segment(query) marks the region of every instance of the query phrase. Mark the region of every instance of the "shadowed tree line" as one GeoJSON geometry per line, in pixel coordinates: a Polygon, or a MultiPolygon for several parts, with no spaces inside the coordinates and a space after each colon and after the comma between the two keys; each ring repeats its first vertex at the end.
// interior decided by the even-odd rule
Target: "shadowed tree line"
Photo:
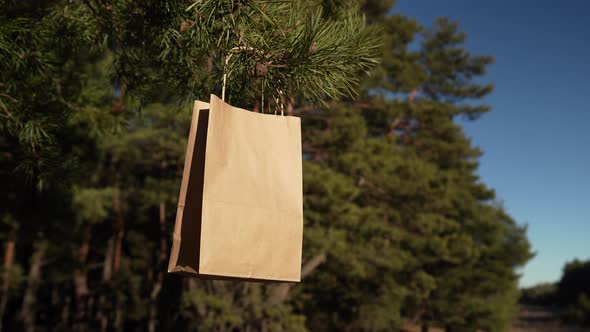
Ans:
{"type": "Polygon", "coordinates": [[[563,270],[561,279],[556,283],[546,283],[523,289],[521,292],[521,297],[520,302],[526,305],[532,305],[550,308],[557,312],[563,321],[567,323],[572,323],[584,326],[590,326],[590,285],[587,280],[590,280],[590,261],[582,261],[576,259],[565,264],[563,270]]]}
{"type": "Polygon", "coordinates": [[[457,120],[475,120],[489,109],[478,101],[492,91],[492,85],[480,82],[493,58],[472,54],[463,47],[466,37],[455,22],[442,18],[426,27],[396,11],[392,0],[284,2],[237,0],[209,1],[142,1],[76,0],[30,1],[0,0],[0,237],[3,249],[0,313],[4,330],[49,331],[195,330],[211,331],[396,331],[411,323],[426,331],[435,325],[449,331],[503,331],[511,325],[518,297],[516,269],[532,257],[524,228],[516,223],[497,202],[494,191],[481,182],[477,174],[479,151],[464,133],[457,120]],[[193,100],[220,92],[226,54],[242,44],[257,51],[236,53],[232,60],[227,99],[232,104],[261,112],[263,91],[271,108],[275,97],[285,98],[286,112],[302,118],[304,165],[304,246],[301,284],[270,284],[192,279],[166,274],[193,100]]]}

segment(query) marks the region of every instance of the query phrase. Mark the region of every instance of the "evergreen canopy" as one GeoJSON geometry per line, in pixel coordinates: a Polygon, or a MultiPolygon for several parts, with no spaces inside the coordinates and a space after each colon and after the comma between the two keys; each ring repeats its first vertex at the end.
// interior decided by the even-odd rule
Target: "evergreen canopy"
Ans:
{"type": "Polygon", "coordinates": [[[449,19],[439,19],[428,29],[402,14],[392,14],[393,1],[256,1],[252,0],[192,1],[69,0],[35,1],[1,0],[0,20],[0,182],[3,186],[0,208],[0,233],[4,248],[0,310],[3,328],[10,330],[100,330],[325,331],[395,331],[412,325],[444,327],[447,331],[507,331],[516,306],[518,269],[531,257],[525,227],[518,225],[496,201],[495,193],[477,177],[479,152],[455,121],[459,116],[474,120],[490,109],[477,101],[492,91],[492,85],[479,83],[492,57],[475,55],[464,49],[465,34],[449,19]],[[223,73],[228,73],[227,99],[232,104],[264,112],[261,97],[267,107],[287,106],[287,112],[302,118],[304,159],[304,252],[301,284],[266,284],[184,279],[165,274],[193,99],[221,93],[223,73]]]}

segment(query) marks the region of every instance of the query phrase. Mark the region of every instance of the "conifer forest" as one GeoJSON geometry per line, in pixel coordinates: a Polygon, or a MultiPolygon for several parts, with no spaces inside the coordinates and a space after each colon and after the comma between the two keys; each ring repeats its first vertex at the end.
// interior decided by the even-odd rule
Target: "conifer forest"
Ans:
{"type": "Polygon", "coordinates": [[[0,237],[2,256],[0,276],[0,329],[4,331],[400,331],[412,326],[421,331],[508,331],[517,311],[519,269],[533,256],[524,222],[511,218],[492,189],[477,176],[480,151],[463,132],[461,121],[476,121],[491,109],[480,100],[493,90],[493,82],[486,81],[486,68],[494,62],[491,54],[472,54],[465,46],[467,36],[458,23],[446,18],[421,23],[396,11],[394,0],[347,0],[279,1],[239,0],[0,0],[0,237]],[[302,118],[304,239],[300,283],[270,283],[199,279],[167,273],[193,101],[221,94],[223,73],[228,74],[226,100],[233,105],[262,113],[284,101],[286,114],[302,118]]]}

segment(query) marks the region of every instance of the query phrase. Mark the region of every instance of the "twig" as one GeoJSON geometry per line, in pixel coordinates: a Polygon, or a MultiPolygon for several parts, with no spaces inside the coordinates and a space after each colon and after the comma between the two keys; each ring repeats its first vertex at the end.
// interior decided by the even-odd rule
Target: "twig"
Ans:
{"type": "Polygon", "coordinates": [[[97,16],[97,13],[95,9],[90,3],[88,0],[83,0],[83,1],[90,9],[95,17],[97,16]]]}
{"type": "Polygon", "coordinates": [[[13,115],[12,114],[6,107],[3,103],[0,103],[1,108],[3,109],[5,113],[7,118],[12,119],[13,115]]]}
{"type": "Polygon", "coordinates": [[[4,96],[7,100],[8,98],[10,102],[14,104],[18,103],[18,100],[12,97],[11,96],[4,93],[0,93],[0,96],[4,96]]]}

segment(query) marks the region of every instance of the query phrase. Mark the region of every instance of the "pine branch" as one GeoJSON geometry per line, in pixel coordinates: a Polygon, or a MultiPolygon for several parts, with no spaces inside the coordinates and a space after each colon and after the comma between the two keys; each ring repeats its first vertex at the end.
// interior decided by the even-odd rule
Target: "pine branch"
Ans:
{"type": "MultiPolygon", "coordinates": [[[[230,77],[228,91],[247,92],[251,98],[256,90],[256,77],[264,77],[262,90],[266,92],[268,100],[282,100],[298,95],[315,102],[355,95],[360,73],[366,72],[377,63],[376,56],[379,42],[375,36],[376,29],[366,27],[363,18],[351,12],[343,20],[331,21],[324,19],[320,8],[299,3],[252,1],[245,1],[237,3],[233,1],[200,1],[188,7],[187,11],[194,13],[190,22],[195,22],[194,27],[188,28],[186,23],[182,28],[184,34],[176,36],[180,41],[186,37],[199,44],[204,48],[210,48],[214,45],[222,60],[236,49],[247,49],[255,52],[243,52],[234,56],[229,66],[221,66],[230,77]],[[206,36],[218,36],[211,45],[206,36]]],[[[168,42],[164,55],[170,54],[173,43],[168,42]]]]}
{"type": "MultiPolygon", "coordinates": [[[[290,290],[294,284],[290,283],[284,283],[277,286],[273,289],[272,294],[269,299],[269,304],[274,305],[281,304],[286,300],[290,290]]],[[[322,253],[315,256],[305,263],[302,268],[301,273],[301,280],[306,278],[322,264],[326,261],[327,257],[326,253],[322,253]]]]}

